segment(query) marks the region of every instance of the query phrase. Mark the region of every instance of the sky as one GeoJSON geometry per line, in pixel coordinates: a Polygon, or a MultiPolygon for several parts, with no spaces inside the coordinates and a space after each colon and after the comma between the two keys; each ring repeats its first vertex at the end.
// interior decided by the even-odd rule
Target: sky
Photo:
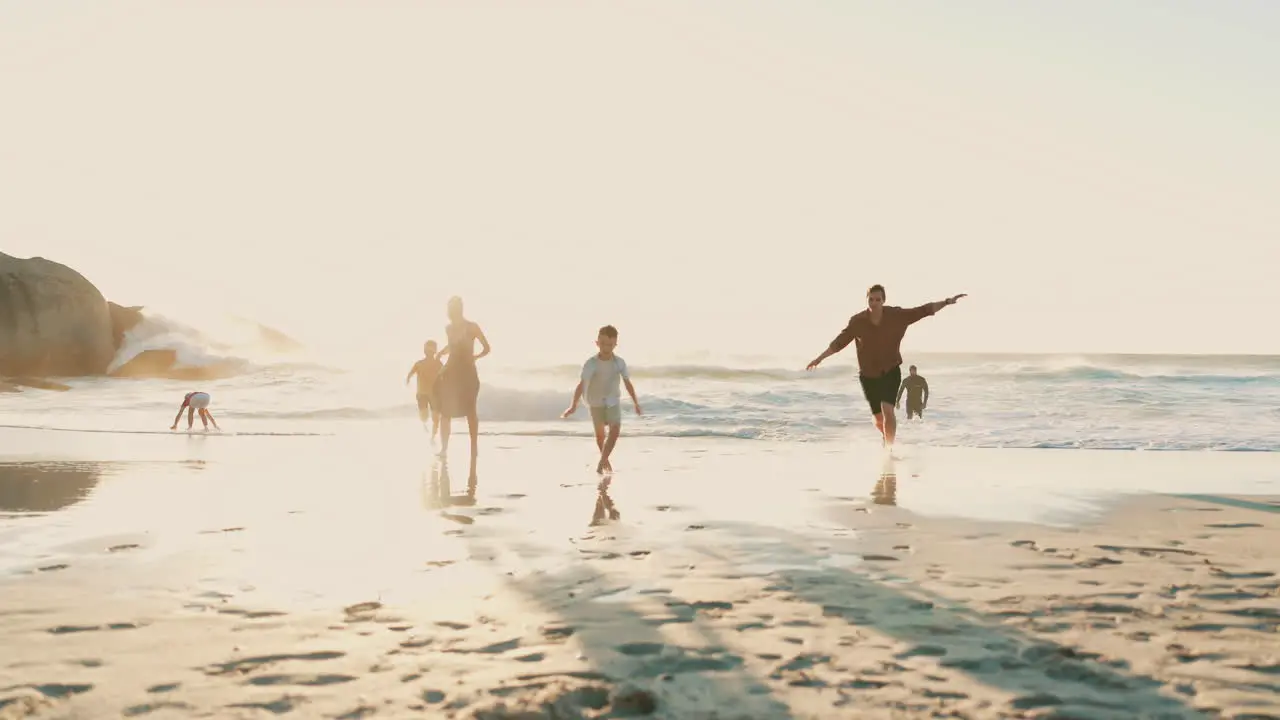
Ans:
{"type": "Polygon", "coordinates": [[[1280,353],[1270,314],[1279,305],[1280,151],[1280,5],[1261,1],[871,2],[712,0],[701,2],[382,2],[0,0],[0,251],[61,261],[85,273],[110,299],[187,317],[234,312],[279,327],[318,347],[373,353],[415,352],[426,337],[442,337],[445,299],[457,293],[498,351],[515,358],[580,358],[603,323],[615,324],[628,357],[727,352],[812,358],[863,304],[866,286],[883,282],[891,304],[909,306],[964,292],[970,297],[910,330],[904,348],[926,351],[1280,353]]]}

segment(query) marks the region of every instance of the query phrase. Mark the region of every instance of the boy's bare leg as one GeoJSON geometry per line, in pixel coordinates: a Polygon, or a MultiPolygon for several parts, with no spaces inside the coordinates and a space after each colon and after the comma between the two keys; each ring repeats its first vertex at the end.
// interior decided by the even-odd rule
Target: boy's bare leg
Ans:
{"type": "Polygon", "coordinates": [[[209,424],[206,410],[202,409],[199,412],[199,416],[202,422],[203,429],[207,431],[209,424]]]}
{"type": "Polygon", "coordinates": [[[606,464],[604,456],[604,451],[606,436],[606,426],[604,422],[600,421],[593,417],[593,428],[598,451],[600,454],[600,459],[597,465],[596,472],[600,473],[604,472],[606,464]]]}
{"type": "Polygon", "coordinates": [[[191,407],[188,407],[188,430],[192,429],[194,421],[195,409],[191,407]]]}
{"type": "Polygon", "coordinates": [[[608,435],[601,452],[600,470],[612,472],[612,467],[610,461],[610,456],[617,442],[620,432],[620,423],[610,423],[608,426],[608,435]]]}

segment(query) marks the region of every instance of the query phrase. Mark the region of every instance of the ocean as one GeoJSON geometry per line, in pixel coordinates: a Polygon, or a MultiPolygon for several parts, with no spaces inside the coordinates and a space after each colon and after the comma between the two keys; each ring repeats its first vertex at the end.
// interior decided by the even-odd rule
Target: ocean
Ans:
{"type": "MultiPolygon", "coordinates": [[[[1280,451],[1280,357],[1187,355],[1056,355],[904,353],[906,364],[916,364],[931,388],[925,420],[902,423],[901,442],[932,447],[1224,451],[1280,451]]],[[[70,392],[32,390],[0,396],[0,425],[54,431],[167,432],[184,392],[198,388],[213,394],[212,410],[226,432],[329,435],[417,426],[413,386],[403,381],[416,357],[411,347],[398,357],[382,354],[347,362],[312,356],[244,321],[237,332],[215,332],[154,316],[129,333],[115,366],[148,349],[174,348],[184,366],[205,368],[215,378],[197,381],[98,378],[69,380],[70,392]]],[[[732,439],[756,443],[797,443],[838,440],[875,445],[879,441],[858,387],[851,349],[810,373],[803,369],[809,355],[736,357],[660,362],[625,352],[645,415],[624,415],[624,433],[629,436],[732,439]]],[[[479,362],[482,385],[479,401],[482,436],[589,436],[585,408],[570,420],[563,419],[581,364],[593,350],[586,344],[565,350],[562,364],[522,366],[504,359],[501,349],[479,362]]],[[[816,353],[826,336],[816,338],[816,353]]]]}

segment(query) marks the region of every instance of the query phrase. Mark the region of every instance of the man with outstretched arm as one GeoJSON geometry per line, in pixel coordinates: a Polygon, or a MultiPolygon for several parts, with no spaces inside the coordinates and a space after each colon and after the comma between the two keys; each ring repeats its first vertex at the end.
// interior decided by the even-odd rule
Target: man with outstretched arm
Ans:
{"type": "Polygon", "coordinates": [[[946,299],[910,308],[885,305],[885,288],[877,283],[867,291],[868,308],[852,316],[847,325],[820,355],[810,362],[806,369],[812,370],[828,357],[841,351],[852,342],[856,342],[860,384],[886,447],[893,444],[896,432],[896,418],[894,412],[897,393],[901,383],[901,362],[900,345],[908,326],[967,296],[961,293],[946,299]]]}

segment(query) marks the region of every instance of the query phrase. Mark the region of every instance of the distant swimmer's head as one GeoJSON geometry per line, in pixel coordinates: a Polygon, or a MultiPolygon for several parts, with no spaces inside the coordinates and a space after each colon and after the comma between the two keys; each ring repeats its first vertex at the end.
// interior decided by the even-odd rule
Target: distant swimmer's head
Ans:
{"type": "Polygon", "coordinates": [[[913,376],[917,374],[917,368],[915,365],[911,365],[910,367],[909,365],[909,374],[913,376]]]}
{"type": "Polygon", "coordinates": [[[607,355],[613,352],[617,345],[618,335],[618,330],[613,325],[606,325],[599,329],[596,343],[601,352],[607,355]]]}
{"type": "Polygon", "coordinates": [[[875,284],[870,287],[867,292],[867,299],[868,307],[873,310],[877,309],[884,304],[886,297],[885,289],[883,285],[879,284],[875,284]]]}
{"type": "Polygon", "coordinates": [[[458,296],[452,296],[447,303],[447,314],[450,319],[454,321],[459,321],[463,319],[463,300],[458,296]]]}
{"type": "Polygon", "coordinates": [[[425,342],[423,347],[424,355],[433,356],[437,353],[438,346],[435,340],[429,340],[425,342]]]}

